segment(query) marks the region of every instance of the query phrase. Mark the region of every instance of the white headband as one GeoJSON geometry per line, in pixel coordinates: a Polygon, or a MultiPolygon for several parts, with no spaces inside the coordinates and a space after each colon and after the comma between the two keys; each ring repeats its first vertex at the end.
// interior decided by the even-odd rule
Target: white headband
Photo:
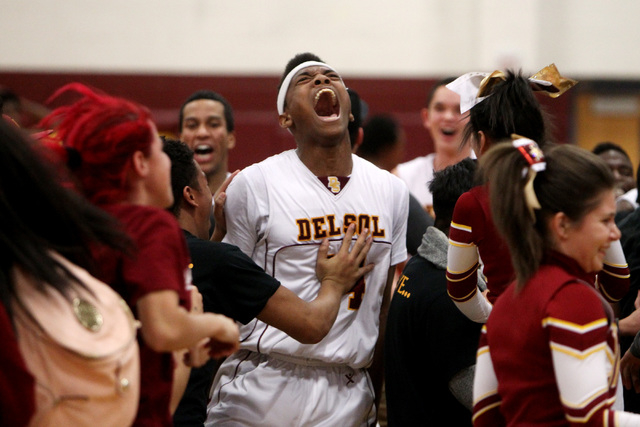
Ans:
{"type": "MultiPolygon", "coordinates": [[[[460,112],[463,114],[470,110],[474,106],[490,96],[478,97],[478,93],[480,89],[481,84],[485,78],[491,75],[491,73],[477,72],[470,72],[459,77],[445,86],[460,96],[460,112]]],[[[533,83],[543,86],[552,86],[551,82],[530,77],[528,80],[533,83]]]]}
{"type": "Polygon", "coordinates": [[[277,100],[277,104],[278,114],[283,114],[284,110],[284,105],[287,92],[291,81],[297,72],[305,68],[313,66],[321,66],[333,71],[337,73],[335,69],[325,63],[316,61],[307,61],[300,64],[291,70],[284,79],[278,93],[277,100]]]}

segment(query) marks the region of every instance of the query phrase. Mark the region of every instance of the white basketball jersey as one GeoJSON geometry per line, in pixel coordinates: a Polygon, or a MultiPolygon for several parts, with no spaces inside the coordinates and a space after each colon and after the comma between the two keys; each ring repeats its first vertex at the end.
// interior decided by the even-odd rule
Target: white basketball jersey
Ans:
{"type": "Polygon", "coordinates": [[[338,188],[340,182],[330,177],[328,186],[322,183],[299,159],[293,149],[248,167],[233,180],[227,192],[226,210],[227,230],[225,241],[237,245],[269,274],[306,301],[311,301],[316,297],[320,287],[315,271],[318,247],[324,237],[328,237],[331,242],[330,254],[337,252],[346,227],[352,222],[356,223],[356,231],[367,227],[373,235],[373,244],[365,262],[375,264],[375,268],[360,281],[351,293],[343,297],[335,324],[325,338],[319,344],[302,344],[277,329],[257,320],[241,327],[241,348],[268,354],[276,353],[296,358],[317,360],[331,364],[345,364],[355,368],[366,367],[370,363],[378,333],[379,314],[389,268],[405,260],[407,256],[405,241],[408,211],[408,190],[399,178],[354,155],[352,173],[344,188],[338,188]]]}

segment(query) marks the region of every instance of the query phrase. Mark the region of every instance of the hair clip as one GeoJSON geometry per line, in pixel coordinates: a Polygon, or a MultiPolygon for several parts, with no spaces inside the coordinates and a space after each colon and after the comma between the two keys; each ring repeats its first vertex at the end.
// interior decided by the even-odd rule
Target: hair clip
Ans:
{"type": "Polygon", "coordinates": [[[511,134],[512,144],[520,153],[525,159],[530,166],[523,169],[522,174],[523,178],[527,177],[527,181],[524,187],[524,193],[526,206],[534,223],[536,222],[535,210],[541,209],[540,203],[536,195],[533,183],[538,172],[546,170],[546,164],[543,151],[539,147],[535,141],[515,134],[511,134]]]}
{"type": "Polygon", "coordinates": [[[522,155],[528,163],[530,168],[537,172],[545,170],[546,164],[543,151],[539,147],[535,141],[516,134],[511,134],[512,141],[512,145],[519,150],[522,155]]]}

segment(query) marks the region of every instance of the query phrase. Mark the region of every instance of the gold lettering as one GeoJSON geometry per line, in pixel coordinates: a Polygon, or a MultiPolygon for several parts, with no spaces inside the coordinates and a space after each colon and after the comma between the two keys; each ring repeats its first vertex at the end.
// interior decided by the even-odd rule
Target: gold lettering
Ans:
{"type": "Polygon", "coordinates": [[[296,222],[298,226],[299,230],[298,241],[307,241],[311,239],[311,232],[310,223],[308,219],[297,219],[296,222]]]}
{"type": "Polygon", "coordinates": [[[335,215],[327,215],[326,220],[327,218],[328,230],[328,235],[331,237],[338,236],[342,235],[341,234],[340,228],[335,226],[335,215]]]}
{"type": "Polygon", "coordinates": [[[328,179],[328,186],[331,190],[332,192],[336,194],[340,192],[341,188],[341,186],[340,182],[338,178],[334,176],[329,176],[328,179]]]}
{"type": "Polygon", "coordinates": [[[407,291],[404,289],[405,285],[405,282],[409,280],[408,276],[402,275],[399,279],[397,284],[397,288],[396,292],[406,298],[409,298],[411,294],[407,291]]]}
{"type": "Polygon", "coordinates": [[[305,218],[297,219],[296,222],[298,229],[298,241],[308,241],[312,239],[322,239],[328,237],[337,237],[343,235],[351,224],[355,224],[356,228],[355,235],[360,234],[364,229],[368,229],[373,237],[385,237],[385,229],[380,228],[379,220],[379,216],[373,216],[366,214],[357,214],[348,213],[343,216],[342,226],[339,224],[334,214],[312,218],[305,218]]]}
{"type": "Polygon", "coordinates": [[[314,239],[322,239],[326,237],[327,237],[327,233],[323,226],[324,226],[325,222],[325,217],[319,217],[315,218],[312,218],[311,220],[313,224],[314,230],[314,239]]]}
{"type": "Polygon", "coordinates": [[[357,218],[356,215],[352,214],[345,214],[343,220],[343,233],[347,233],[346,232],[348,228],[351,223],[355,223],[357,218]]]}
{"type": "Polygon", "coordinates": [[[357,231],[359,235],[365,228],[370,230],[370,216],[365,214],[360,214],[358,217],[358,229],[357,231]]]}
{"type": "Polygon", "coordinates": [[[379,228],[379,216],[373,216],[371,217],[372,221],[372,236],[375,237],[381,237],[381,238],[385,237],[385,230],[379,228]]]}

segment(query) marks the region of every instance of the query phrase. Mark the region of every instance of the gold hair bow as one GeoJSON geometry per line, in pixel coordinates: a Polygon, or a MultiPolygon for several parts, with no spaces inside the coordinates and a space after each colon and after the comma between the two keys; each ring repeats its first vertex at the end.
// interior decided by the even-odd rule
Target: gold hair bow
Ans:
{"type": "MultiPolygon", "coordinates": [[[[460,110],[463,114],[470,110],[471,108],[491,95],[496,84],[506,79],[506,75],[503,71],[497,70],[492,73],[474,72],[466,73],[445,86],[460,96],[460,110]]],[[[570,79],[561,76],[555,64],[551,64],[530,77],[528,79],[534,91],[541,91],[547,95],[554,98],[559,96],[567,90],[577,84],[577,81],[570,79]]]]}
{"type": "MultiPolygon", "coordinates": [[[[528,78],[534,91],[541,91],[546,95],[554,98],[558,97],[575,85],[578,81],[561,76],[556,66],[552,63],[528,78]]],[[[489,96],[492,92],[493,88],[498,82],[506,80],[506,74],[500,70],[496,70],[481,81],[477,94],[477,98],[489,96]]]]}

